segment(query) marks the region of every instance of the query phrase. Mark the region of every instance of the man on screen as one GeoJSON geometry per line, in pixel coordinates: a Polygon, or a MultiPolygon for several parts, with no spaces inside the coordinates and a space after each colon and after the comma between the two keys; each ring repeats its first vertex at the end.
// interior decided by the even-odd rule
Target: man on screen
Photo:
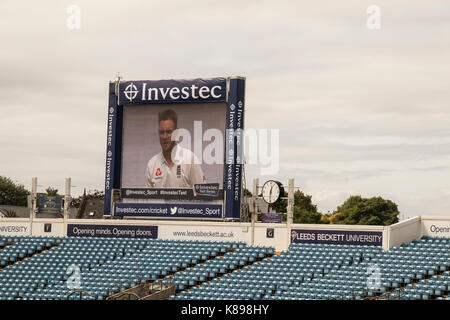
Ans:
{"type": "Polygon", "coordinates": [[[165,188],[192,188],[194,184],[204,183],[205,178],[197,157],[189,150],[180,146],[176,141],[172,141],[172,134],[177,128],[177,115],[174,110],[169,109],[158,113],[158,125],[159,139],[162,151],[150,159],[147,165],[146,174],[146,183],[147,187],[165,188]]]}

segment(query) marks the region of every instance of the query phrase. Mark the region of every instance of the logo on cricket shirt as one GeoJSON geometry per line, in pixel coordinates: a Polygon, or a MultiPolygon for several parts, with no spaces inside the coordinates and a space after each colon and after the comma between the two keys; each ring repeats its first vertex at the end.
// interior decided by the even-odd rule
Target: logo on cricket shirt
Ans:
{"type": "Polygon", "coordinates": [[[158,177],[162,175],[162,172],[160,168],[159,167],[156,171],[155,176],[158,177]]]}

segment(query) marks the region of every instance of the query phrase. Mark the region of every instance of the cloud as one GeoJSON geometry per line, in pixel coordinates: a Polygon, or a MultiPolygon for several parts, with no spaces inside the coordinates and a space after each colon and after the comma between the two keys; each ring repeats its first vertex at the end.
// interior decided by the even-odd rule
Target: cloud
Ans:
{"type": "MultiPolygon", "coordinates": [[[[34,175],[47,185],[64,186],[64,178],[71,176],[75,185],[74,194],[82,194],[83,187],[103,189],[105,164],[107,99],[108,83],[119,71],[125,79],[163,79],[242,75],[247,77],[245,124],[247,128],[275,128],[280,130],[280,173],[272,178],[285,181],[291,177],[317,200],[319,208],[331,211],[353,192],[371,194],[381,193],[395,199],[405,211],[444,214],[450,203],[443,190],[449,177],[450,137],[449,81],[450,25],[446,1],[433,1],[433,7],[421,1],[377,1],[381,9],[382,27],[378,32],[366,29],[367,7],[373,3],[353,0],[338,4],[319,2],[229,1],[225,2],[195,1],[146,2],[138,1],[76,1],[81,9],[81,30],[71,32],[66,26],[68,1],[24,2],[7,0],[0,3],[0,38],[4,45],[0,53],[0,174],[12,177],[27,186],[34,175]]],[[[246,178],[260,177],[258,166],[247,166],[246,178]]]]}

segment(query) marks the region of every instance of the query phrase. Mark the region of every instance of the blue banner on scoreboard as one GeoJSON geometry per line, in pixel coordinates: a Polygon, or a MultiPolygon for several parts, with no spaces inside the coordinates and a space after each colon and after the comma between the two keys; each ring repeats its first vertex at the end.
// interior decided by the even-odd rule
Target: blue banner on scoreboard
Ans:
{"type": "Polygon", "coordinates": [[[240,219],[241,194],[242,186],[243,141],[244,117],[244,106],[245,82],[245,78],[230,78],[227,106],[227,111],[225,147],[225,175],[224,179],[225,199],[225,219],[240,219]]]}
{"type": "Polygon", "coordinates": [[[115,203],[114,212],[114,216],[143,217],[174,218],[179,218],[222,219],[223,212],[222,209],[222,205],[212,204],[193,204],[171,203],[172,204],[164,203],[115,203]]]}
{"type": "Polygon", "coordinates": [[[107,127],[107,140],[105,174],[105,189],[104,212],[104,216],[109,216],[111,211],[111,203],[112,189],[120,189],[121,150],[122,142],[122,131],[123,111],[122,107],[117,106],[117,98],[115,94],[115,84],[110,82],[109,87],[108,118],[107,127]]]}
{"type": "Polygon", "coordinates": [[[237,83],[236,97],[237,103],[236,123],[235,146],[235,172],[233,196],[233,217],[239,220],[241,209],[242,183],[242,174],[244,157],[243,152],[243,142],[244,134],[243,136],[244,122],[244,107],[245,85],[245,79],[234,79],[237,83]]]}
{"type": "MultiPolygon", "coordinates": [[[[236,118],[236,99],[229,99],[227,104],[226,125],[225,150],[225,158],[224,179],[225,201],[225,218],[230,219],[234,218],[233,211],[233,195],[235,180],[235,140],[236,118]]],[[[237,85],[237,81],[230,82],[229,92],[236,92],[237,85]]],[[[233,93],[232,96],[236,96],[233,93]]]]}
{"type": "Polygon", "coordinates": [[[226,102],[226,78],[220,78],[200,79],[168,80],[146,81],[126,81],[120,83],[119,94],[119,105],[142,104],[184,103],[201,102],[226,102]]]}

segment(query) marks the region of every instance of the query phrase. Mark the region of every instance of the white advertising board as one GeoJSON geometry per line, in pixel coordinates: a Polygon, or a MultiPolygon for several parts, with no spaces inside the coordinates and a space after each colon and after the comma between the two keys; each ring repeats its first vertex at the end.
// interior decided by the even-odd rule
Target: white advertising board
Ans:
{"type": "Polygon", "coordinates": [[[30,235],[30,223],[28,222],[0,221],[0,235],[5,236],[23,236],[30,235]]]}
{"type": "Polygon", "coordinates": [[[449,237],[450,239],[450,220],[427,220],[423,219],[422,221],[422,225],[423,229],[422,228],[423,235],[431,236],[436,237],[449,237]]]}
{"type": "Polygon", "coordinates": [[[158,238],[162,239],[185,240],[219,241],[244,241],[249,244],[251,240],[251,231],[249,227],[239,227],[223,225],[225,226],[215,226],[175,225],[159,225],[158,238]]]}

